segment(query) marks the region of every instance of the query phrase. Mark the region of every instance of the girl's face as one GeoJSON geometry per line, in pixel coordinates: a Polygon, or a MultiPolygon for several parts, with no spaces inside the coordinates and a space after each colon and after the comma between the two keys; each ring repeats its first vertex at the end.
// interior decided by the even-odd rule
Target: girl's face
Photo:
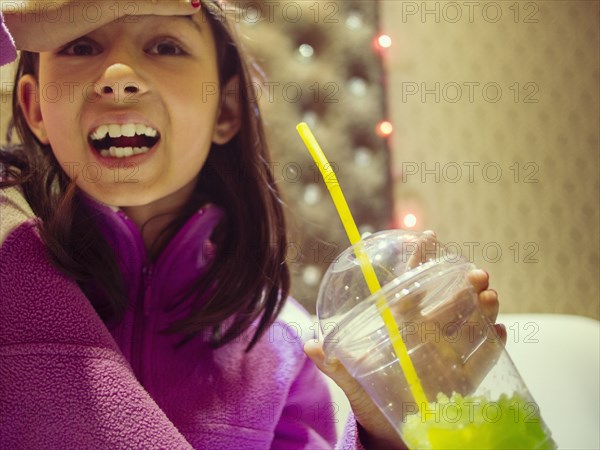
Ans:
{"type": "Polygon", "coordinates": [[[141,206],[188,190],[195,181],[206,159],[212,143],[224,144],[236,134],[239,128],[239,111],[236,94],[229,94],[237,80],[228,80],[222,102],[218,75],[216,46],[209,22],[200,13],[193,16],[140,16],[108,24],[55,51],[40,54],[38,79],[26,74],[19,82],[19,100],[30,128],[42,143],[50,144],[56,158],[70,178],[77,176],[77,185],[87,194],[104,203],[117,206],[141,206]],[[133,156],[117,157],[134,152],[133,156]]]}

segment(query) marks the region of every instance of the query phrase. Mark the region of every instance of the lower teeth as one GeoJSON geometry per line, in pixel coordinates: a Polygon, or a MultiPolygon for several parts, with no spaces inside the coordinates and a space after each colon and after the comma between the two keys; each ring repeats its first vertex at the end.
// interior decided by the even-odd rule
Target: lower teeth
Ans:
{"type": "Polygon", "coordinates": [[[149,147],[110,147],[110,149],[104,149],[100,151],[101,156],[106,157],[123,158],[144,153],[149,152],[149,147]]]}

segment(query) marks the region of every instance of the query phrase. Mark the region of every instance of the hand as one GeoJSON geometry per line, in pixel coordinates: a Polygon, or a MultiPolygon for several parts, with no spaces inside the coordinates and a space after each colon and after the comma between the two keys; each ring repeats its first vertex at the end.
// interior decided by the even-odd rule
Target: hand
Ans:
{"type": "MultiPolygon", "coordinates": [[[[489,326],[495,323],[499,305],[496,291],[488,289],[489,277],[485,271],[475,269],[466,276],[477,296],[477,308],[460,321],[469,324],[470,335],[461,336],[458,342],[455,338],[439,339],[440,334],[402,333],[408,348],[419,348],[410,355],[416,367],[425,363],[436,365],[429,370],[419,371],[422,375],[420,380],[429,400],[433,402],[438,392],[442,391],[449,395],[454,391],[465,395],[473,392],[494,364],[506,341],[506,332],[503,325],[495,324],[490,331],[489,326]],[[472,338],[480,332],[485,333],[483,346],[480,341],[472,338]],[[455,366],[459,370],[451,370],[455,366]]],[[[322,345],[311,340],[305,346],[305,352],[321,371],[334,380],[347,396],[355,416],[365,433],[360,438],[366,448],[406,448],[399,435],[362,387],[348,372],[339,361],[325,363],[322,345]]],[[[440,330],[457,330],[452,327],[443,327],[449,323],[456,323],[457,311],[468,310],[468,303],[473,304],[471,293],[466,289],[457,293],[447,305],[424,318],[420,315],[419,303],[424,295],[409,295],[403,299],[400,305],[392,311],[400,324],[406,321],[401,318],[409,309],[414,314],[411,323],[417,330],[426,323],[429,331],[434,327],[440,330]]],[[[436,241],[434,233],[426,232],[422,241],[407,263],[409,269],[427,260],[436,241]]],[[[411,397],[407,397],[406,402],[413,401],[411,397]]]]}
{"type": "MultiPolygon", "coordinates": [[[[192,5],[192,0],[113,0],[109,1],[101,0],[66,0],[49,2],[45,0],[41,1],[23,0],[16,1],[0,0],[0,4],[5,22],[19,50],[24,50],[40,52],[53,50],[108,23],[126,16],[147,15],[190,15],[200,10],[198,6],[192,5]]],[[[127,20],[136,20],[132,18],[127,20]]]]}
{"type": "Polygon", "coordinates": [[[366,449],[396,449],[407,450],[406,446],[395,429],[385,417],[359,383],[353,378],[339,361],[326,364],[322,344],[311,339],[305,343],[304,350],[306,354],[324,374],[331,378],[344,392],[349,401],[351,407],[358,424],[366,431],[366,436],[361,436],[361,441],[366,449]]]}

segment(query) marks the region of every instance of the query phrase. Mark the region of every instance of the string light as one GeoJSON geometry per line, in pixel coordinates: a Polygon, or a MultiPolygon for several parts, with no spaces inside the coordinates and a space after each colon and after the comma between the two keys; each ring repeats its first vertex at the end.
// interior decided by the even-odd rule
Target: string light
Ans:
{"type": "MultiPolygon", "coordinates": [[[[393,132],[393,126],[391,122],[387,120],[382,120],[376,127],[376,133],[383,138],[388,138],[393,132]]],[[[397,224],[401,216],[402,217],[401,222],[405,228],[411,229],[417,225],[417,218],[415,214],[409,213],[403,216],[395,215],[394,220],[397,224]]],[[[392,45],[392,39],[389,35],[382,33],[377,36],[375,40],[375,47],[381,50],[389,49],[392,45]]],[[[385,52],[380,52],[382,57],[385,52]]]]}
{"type": "Polygon", "coordinates": [[[354,96],[359,97],[364,97],[367,93],[368,87],[366,82],[363,78],[357,77],[352,77],[348,82],[348,86],[350,91],[354,96]]]}
{"type": "Polygon", "coordinates": [[[365,147],[359,147],[355,150],[354,159],[354,163],[359,167],[367,167],[371,165],[372,161],[371,151],[365,147]]]}
{"type": "Polygon", "coordinates": [[[388,121],[381,121],[377,126],[376,131],[379,136],[384,137],[389,137],[393,132],[393,125],[388,121]]]}
{"type": "Polygon", "coordinates": [[[314,286],[318,285],[321,277],[321,273],[318,267],[312,265],[308,265],[304,270],[302,274],[303,281],[310,286],[314,286]]]}
{"type": "Polygon", "coordinates": [[[306,186],[303,197],[304,202],[309,205],[315,205],[320,201],[321,197],[321,192],[319,188],[316,184],[310,184],[306,186]]]}
{"type": "Polygon", "coordinates": [[[356,30],[360,29],[363,25],[363,15],[358,11],[351,11],[348,15],[348,16],[346,20],[346,26],[350,29],[356,30]]]}
{"type": "Polygon", "coordinates": [[[405,215],[403,219],[403,223],[406,228],[414,228],[417,223],[417,218],[414,214],[410,213],[405,215]]]}
{"type": "Polygon", "coordinates": [[[392,45],[392,40],[390,36],[386,34],[382,34],[377,37],[377,43],[380,48],[386,49],[391,47],[392,45]]]}
{"type": "Polygon", "coordinates": [[[312,58],[314,54],[314,49],[311,45],[307,44],[301,44],[298,48],[298,52],[303,58],[308,59],[312,58]]]}

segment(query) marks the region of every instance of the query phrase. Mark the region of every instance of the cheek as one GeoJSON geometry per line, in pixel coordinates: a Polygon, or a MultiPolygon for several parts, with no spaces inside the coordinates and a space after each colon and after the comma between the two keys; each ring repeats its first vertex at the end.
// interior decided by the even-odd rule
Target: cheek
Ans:
{"type": "Polygon", "coordinates": [[[51,116],[53,118],[44,122],[48,143],[51,147],[54,154],[61,163],[65,160],[74,158],[77,153],[75,146],[78,142],[72,132],[69,133],[71,127],[64,127],[64,121],[60,122],[60,116],[51,116]]]}
{"type": "Polygon", "coordinates": [[[171,97],[172,112],[170,113],[173,129],[175,132],[172,137],[181,145],[200,147],[199,151],[203,151],[205,147],[211,145],[215,125],[219,111],[219,106],[216,94],[208,94],[198,91],[192,93],[188,92],[187,96],[176,101],[171,97]]]}
{"type": "Polygon", "coordinates": [[[204,118],[208,115],[213,117],[217,114],[219,107],[221,91],[219,84],[218,79],[210,74],[203,74],[204,76],[200,78],[193,76],[187,76],[185,82],[183,80],[179,86],[172,84],[172,98],[175,98],[179,104],[186,105],[185,108],[193,110],[204,118]]]}
{"type": "Polygon", "coordinates": [[[71,148],[79,147],[84,143],[81,134],[80,118],[81,102],[81,91],[73,89],[60,88],[61,84],[57,82],[46,82],[45,87],[40,87],[40,109],[46,134],[55,154],[63,154],[71,148]]]}
{"type": "Polygon", "coordinates": [[[42,97],[40,107],[43,123],[47,134],[50,139],[57,140],[64,136],[71,135],[72,137],[77,125],[73,112],[73,103],[64,98],[59,98],[55,102],[53,97],[42,97]]]}
{"type": "Polygon", "coordinates": [[[67,133],[75,131],[77,127],[76,114],[77,110],[80,106],[81,93],[80,82],[63,80],[72,80],[75,76],[74,74],[68,75],[55,70],[53,67],[44,67],[50,64],[44,65],[42,61],[40,63],[39,86],[39,99],[42,116],[48,135],[54,135],[67,133]]]}

